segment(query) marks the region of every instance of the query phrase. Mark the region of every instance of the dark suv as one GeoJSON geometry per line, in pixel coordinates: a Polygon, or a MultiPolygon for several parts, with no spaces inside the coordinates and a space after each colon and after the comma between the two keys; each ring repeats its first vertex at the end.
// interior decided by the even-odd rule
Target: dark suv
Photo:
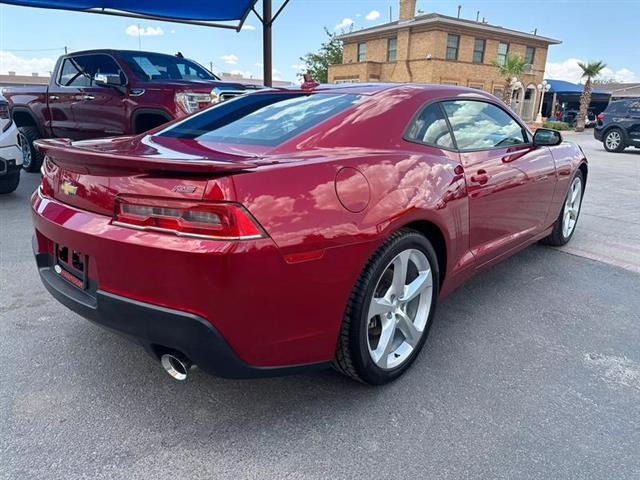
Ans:
{"type": "Polygon", "coordinates": [[[611,102],[603,112],[597,116],[597,121],[594,131],[594,136],[597,140],[602,141],[606,150],[612,152],[622,152],[627,146],[634,146],[640,149],[640,99],[632,99],[630,100],[620,100],[611,102]]]}

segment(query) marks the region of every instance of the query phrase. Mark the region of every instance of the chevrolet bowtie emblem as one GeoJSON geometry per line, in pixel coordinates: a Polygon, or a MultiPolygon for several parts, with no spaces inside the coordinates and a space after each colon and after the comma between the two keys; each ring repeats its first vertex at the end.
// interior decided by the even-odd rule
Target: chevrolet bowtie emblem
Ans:
{"type": "Polygon", "coordinates": [[[78,187],[70,182],[68,181],[64,181],[61,186],[61,191],[65,194],[71,196],[75,195],[77,191],[78,187]]]}

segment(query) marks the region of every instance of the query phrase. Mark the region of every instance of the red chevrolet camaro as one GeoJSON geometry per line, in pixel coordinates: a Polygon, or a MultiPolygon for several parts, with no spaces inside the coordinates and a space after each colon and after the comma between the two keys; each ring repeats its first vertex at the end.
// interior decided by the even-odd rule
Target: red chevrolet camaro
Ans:
{"type": "Polygon", "coordinates": [[[563,141],[558,132],[541,129],[534,134],[500,101],[483,91],[449,86],[366,84],[345,86],[304,85],[298,89],[266,90],[235,98],[141,136],[92,141],[40,140],[37,148],[46,155],[41,186],[32,197],[37,265],[44,285],[60,302],[89,320],[137,339],[176,379],[184,379],[193,365],[216,375],[238,378],[277,375],[333,365],[338,371],[369,384],[381,384],[397,378],[412,364],[425,342],[438,300],[478,272],[541,239],[555,246],[567,243],[574,233],[587,177],[587,163],[581,148],[563,141]]]}

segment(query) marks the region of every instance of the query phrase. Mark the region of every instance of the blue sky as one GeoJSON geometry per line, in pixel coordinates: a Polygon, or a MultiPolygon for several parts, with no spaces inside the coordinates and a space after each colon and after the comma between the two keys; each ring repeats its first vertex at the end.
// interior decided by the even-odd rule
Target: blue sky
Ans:
{"type": "MultiPolygon", "coordinates": [[[[98,48],[138,48],[138,25],[142,30],[142,49],[171,53],[179,51],[205,65],[213,64],[214,71],[239,72],[261,78],[261,26],[254,16],[250,15],[242,32],[107,16],[0,5],[0,74],[12,70],[27,74],[32,72],[47,73],[65,45],[71,50],[98,48]]],[[[539,34],[563,40],[563,44],[550,47],[547,71],[549,77],[577,80],[577,60],[602,59],[609,65],[606,76],[625,81],[640,81],[640,27],[640,0],[540,0],[536,2],[520,0],[478,0],[470,1],[418,0],[418,9],[456,16],[457,5],[462,5],[462,18],[475,19],[477,10],[489,23],[528,32],[537,28],[539,34]]],[[[339,24],[352,25],[355,30],[388,21],[390,6],[395,20],[398,14],[398,0],[292,0],[274,24],[274,77],[286,80],[295,80],[300,56],[317,48],[324,39],[323,26],[333,31],[339,24]]],[[[273,0],[275,8],[282,0],[273,0]]]]}

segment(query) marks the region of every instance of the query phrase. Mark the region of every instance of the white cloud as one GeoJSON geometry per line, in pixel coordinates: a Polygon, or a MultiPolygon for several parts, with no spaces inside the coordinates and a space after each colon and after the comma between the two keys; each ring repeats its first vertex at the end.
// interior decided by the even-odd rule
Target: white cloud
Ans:
{"type": "Polygon", "coordinates": [[[372,21],[378,19],[380,16],[380,12],[376,10],[373,10],[369,12],[365,17],[367,20],[372,21]]]}
{"type": "Polygon", "coordinates": [[[139,36],[160,36],[165,34],[161,27],[154,27],[150,26],[144,27],[140,27],[134,24],[127,27],[125,31],[127,35],[136,37],[139,36]]]}
{"type": "Polygon", "coordinates": [[[254,64],[256,67],[263,68],[263,63],[258,62],[254,64]]]}
{"type": "Polygon", "coordinates": [[[334,30],[344,30],[350,27],[354,24],[353,20],[349,18],[343,18],[343,20],[334,27],[334,30]]]}
{"type": "Polygon", "coordinates": [[[242,25],[241,30],[253,31],[256,30],[256,27],[252,25],[248,24],[243,24],[243,27],[242,25]]]}
{"type": "Polygon", "coordinates": [[[9,51],[0,50],[0,73],[5,74],[11,71],[19,75],[30,75],[33,73],[48,76],[53,69],[56,61],[56,59],[47,57],[31,58],[26,58],[20,57],[9,51]]]}
{"type": "Polygon", "coordinates": [[[306,66],[303,64],[294,64],[290,66],[292,67],[291,68],[298,71],[302,71],[306,66]]]}
{"type": "MultiPolygon", "coordinates": [[[[582,59],[570,58],[564,61],[556,63],[552,62],[548,62],[546,66],[546,77],[552,79],[563,80],[575,83],[579,83],[583,81],[582,76],[582,71],[577,62],[584,62],[582,59]]],[[[626,68],[622,68],[615,71],[607,66],[598,78],[603,79],[610,79],[621,82],[640,82],[640,75],[626,68]]]]}
{"type": "Polygon", "coordinates": [[[227,64],[233,65],[237,64],[237,63],[239,59],[236,55],[232,54],[228,54],[221,57],[220,58],[227,64]]]}

